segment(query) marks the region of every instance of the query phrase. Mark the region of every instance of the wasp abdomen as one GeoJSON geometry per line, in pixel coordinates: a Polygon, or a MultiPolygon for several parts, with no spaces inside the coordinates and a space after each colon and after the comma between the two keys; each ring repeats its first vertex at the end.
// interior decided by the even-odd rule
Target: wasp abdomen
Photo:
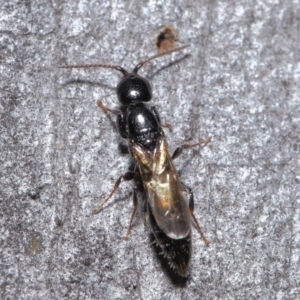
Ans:
{"type": "Polygon", "coordinates": [[[167,260],[170,267],[176,273],[183,277],[187,277],[189,274],[189,264],[191,253],[191,232],[185,238],[179,239],[172,239],[165,234],[164,232],[157,224],[149,206],[148,205],[149,218],[149,222],[152,228],[153,233],[158,246],[159,246],[162,251],[161,253],[167,260]]]}

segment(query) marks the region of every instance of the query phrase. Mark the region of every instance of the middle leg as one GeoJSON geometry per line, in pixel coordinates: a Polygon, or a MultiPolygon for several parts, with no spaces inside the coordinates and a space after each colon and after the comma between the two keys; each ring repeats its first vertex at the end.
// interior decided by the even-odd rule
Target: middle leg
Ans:
{"type": "Polygon", "coordinates": [[[113,195],[119,187],[122,181],[129,181],[133,179],[136,173],[132,172],[127,172],[119,177],[115,184],[113,189],[107,198],[97,207],[93,210],[93,214],[98,214],[102,209],[104,205],[113,195]]]}
{"type": "Polygon", "coordinates": [[[211,138],[210,137],[205,140],[202,140],[201,142],[194,144],[184,144],[176,148],[171,158],[173,160],[180,156],[182,153],[184,149],[189,149],[194,147],[203,145],[204,146],[211,142],[211,138]]]}

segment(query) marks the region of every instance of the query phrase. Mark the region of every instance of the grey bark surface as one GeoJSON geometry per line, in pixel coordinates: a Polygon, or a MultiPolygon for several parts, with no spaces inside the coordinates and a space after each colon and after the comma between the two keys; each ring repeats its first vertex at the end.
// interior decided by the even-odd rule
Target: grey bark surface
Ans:
{"type": "Polygon", "coordinates": [[[299,1],[110,1],[4,1],[0,13],[0,111],[1,117],[0,150],[0,229],[0,299],[295,299],[299,299],[300,266],[300,178],[299,174],[300,132],[300,104],[299,1]],[[102,63],[120,65],[129,70],[141,60],[156,53],[155,38],[165,25],[172,25],[178,30],[180,45],[191,44],[184,52],[160,58],[144,66],[139,73],[149,78],[153,86],[153,104],[159,110],[162,120],[173,125],[172,133],[165,129],[171,153],[181,143],[211,137],[212,143],[205,148],[186,151],[175,161],[184,182],[193,188],[195,199],[195,214],[212,246],[207,249],[194,227],[190,277],[185,286],[176,286],[163,269],[150,244],[148,225],[142,211],[137,215],[129,241],[123,241],[133,206],[131,183],[124,183],[102,212],[94,216],[91,212],[110,192],[117,178],[127,170],[130,160],[118,150],[119,134],[112,125],[115,118],[106,116],[95,104],[100,99],[109,107],[118,106],[115,88],[121,76],[117,71],[102,69],[70,70],[59,69],[61,65],[102,63]]]}

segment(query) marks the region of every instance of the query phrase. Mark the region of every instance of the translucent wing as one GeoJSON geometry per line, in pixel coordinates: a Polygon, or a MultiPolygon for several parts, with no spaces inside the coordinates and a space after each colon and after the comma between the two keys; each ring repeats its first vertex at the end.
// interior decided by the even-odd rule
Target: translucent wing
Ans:
{"type": "Polygon", "coordinates": [[[158,141],[155,149],[153,153],[136,144],[132,143],[130,145],[132,152],[139,165],[140,171],[145,189],[147,194],[147,199],[153,215],[158,226],[164,231],[166,235],[173,239],[180,239],[186,237],[190,231],[190,222],[191,222],[188,202],[177,172],[169,155],[166,141],[163,135],[158,141]]]}

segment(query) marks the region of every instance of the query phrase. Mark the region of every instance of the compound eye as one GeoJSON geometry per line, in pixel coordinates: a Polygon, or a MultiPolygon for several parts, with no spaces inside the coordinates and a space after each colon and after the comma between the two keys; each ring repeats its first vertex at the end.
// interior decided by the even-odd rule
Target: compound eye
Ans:
{"type": "Polygon", "coordinates": [[[152,89],[150,83],[144,78],[134,73],[130,73],[124,77],[120,82],[117,87],[117,95],[120,102],[124,105],[128,105],[132,103],[141,102],[147,102],[151,100],[152,96],[152,89]]]}

